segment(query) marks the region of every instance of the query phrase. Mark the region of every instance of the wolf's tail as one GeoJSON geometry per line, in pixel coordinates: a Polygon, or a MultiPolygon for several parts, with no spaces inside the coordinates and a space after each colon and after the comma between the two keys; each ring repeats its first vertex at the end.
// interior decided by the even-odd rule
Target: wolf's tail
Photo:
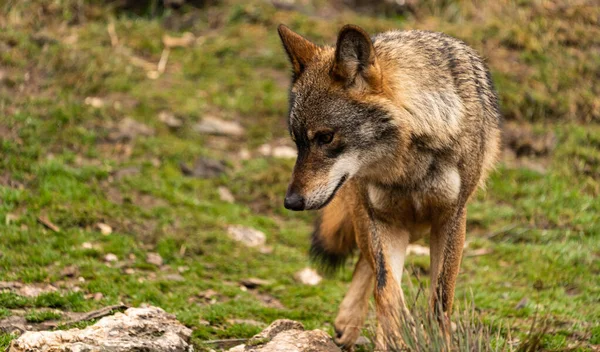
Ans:
{"type": "Polygon", "coordinates": [[[311,260],[317,263],[325,273],[335,273],[340,267],[344,265],[347,258],[353,251],[356,247],[356,241],[355,230],[352,218],[353,209],[356,205],[356,194],[355,185],[351,182],[349,182],[340,189],[335,197],[321,212],[316,222],[311,244],[310,253],[311,260]]]}

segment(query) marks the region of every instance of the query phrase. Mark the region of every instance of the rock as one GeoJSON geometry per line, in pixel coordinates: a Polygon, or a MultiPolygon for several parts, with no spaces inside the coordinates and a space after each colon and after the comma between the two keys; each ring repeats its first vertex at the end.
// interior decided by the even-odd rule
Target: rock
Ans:
{"type": "Polygon", "coordinates": [[[108,140],[111,142],[116,142],[129,141],[133,139],[138,136],[151,136],[155,134],[154,129],[144,124],[127,117],[120,121],[117,126],[112,129],[108,136],[108,140]]]}
{"type": "Polygon", "coordinates": [[[335,345],[329,335],[323,331],[318,329],[314,330],[306,331],[301,323],[290,320],[282,319],[275,321],[260,333],[251,338],[245,345],[239,345],[228,350],[231,352],[247,352],[251,351],[270,352],[321,352],[341,352],[341,349],[335,345]]]}
{"type": "Polygon", "coordinates": [[[120,169],[112,173],[112,177],[113,176],[115,180],[120,180],[124,178],[135,176],[141,173],[141,168],[138,166],[130,166],[122,169],[120,169]]]}
{"type": "Polygon", "coordinates": [[[85,242],[83,243],[82,244],[82,248],[85,249],[93,249],[93,244],[89,242],[85,242]]]}
{"type": "Polygon", "coordinates": [[[523,297],[518,303],[515,307],[516,310],[520,310],[526,307],[529,302],[529,299],[527,297],[523,297]]]}
{"type": "Polygon", "coordinates": [[[263,144],[258,148],[258,152],[264,156],[269,156],[277,158],[292,159],[297,157],[297,153],[296,149],[285,145],[274,146],[274,147],[268,144],[263,144]]]}
{"type": "Polygon", "coordinates": [[[97,223],[96,226],[100,231],[103,235],[108,235],[112,233],[112,228],[108,224],[102,223],[97,223]]]}
{"type": "Polygon", "coordinates": [[[272,149],[272,156],[276,158],[288,158],[292,159],[297,157],[297,153],[296,149],[288,146],[277,146],[272,149]]]}
{"type": "Polygon", "coordinates": [[[75,265],[71,265],[64,267],[61,271],[60,275],[63,277],[74,277],[78,275],[79,271],[78,267],[75,265]]]}
{"type": "Polygon", "coordinates": [[[426,256],[430,255],[430,249],[427,247],[416,244],[409,244],[407,248],[407,254],[410,255],[422,256],[426,256]]]}
{"type": "Polygon", "coordinates": [[[102,108],[105,104],[104,100],[102,98],[96,97],[86,97],[84,101],[85,104],[93,107],[94,108],[102,108]]]}
{"type": "Polygon", "coordinates": [[[19,295],[26,297],[36,297],[42,294],[56,292],[59,290],[57,288],[49,284],[42,284],[38,285],[32,284],[30,285],[24,285],[16,291],[19,295]]]}
{"type": "Polygon", "coordinates": [[[111,253],[105,254],[104,261],[109,263],[111,262],[115,262],[119,259],[118,258],[115,254],[111,253]]]}
{"type": "Polygon", "coordinates": [[[185,281],[185,278],[181,275],[177,273],[170,273],[172,274],[168,274],[163,278],[168,281],[183,282],[185,281]]]}
{"type": "Polygon", "coordinates": [[[23,352],[27,351],[52,352],[98,351],[115,352],[137,351],[170,352],[188,352],[194,349],[189,342],[192,331],[177,321],[174,316],[157,307],[147,307],[145,308],[129,308],[123,313],[118,313],[101,319],[95,324],[84,329],[76,329],[54,331],[26,332],[11,343],[8,352],[23,352]]]}
{"type": "Polygon", "coordinates": [[[234,240],[242,243],[249,247],[258,247],[264,245],[266,241],[266,237],[264,233],[260,231],[250,228],[242,226],[236,225],[231,225],[233,226],[228,226],[227,231],[230,237],[234,240]]]}
{"type": "Polygon", "coordinates": [[[310,268],[305,268],[295,274],[294,277],[297,281],[303,284],[313,286],[317,285],[322,281],[322,277],[314,270],[310,268]]]}
{"type": "Polygon", "coordinates": [[[193,177],[202,178],[211,178],[219,176],[225,172],[225,167],[224,162],[204,157],[199,157],[196,161],[193,167],[194,168],[190,167],[184,163],[181,163],[180,166],[181,170],[184,175],[193,177]]]}
{"type": "Polygon", "coordinates": [[[235,201],[235,199],[233,195],[230,190],[225,187],[220,186],[219,188],[218,186],[218,192],[219,196],[222,201],[230,203],[234,203],[235,201]]]}
{"type": "Polygon", "coordinates": [[[243,136],[245,132],[243,127],[237,122],[227,121],[212,117],[204,117],[200,122],[194,125],[193,130],[199,133],[206,134],[228,136],[239,137],[243,136]]]}
{"type": "Polygon", "coordinates": [[[160,254],[152,252],[148,252],[150,253],[147,253],[146,262],[160,267],[161,266],[163,265],[163,259],[160,255],[160,254]]]}
{"type": "Polygon", "coordinates": [[[165,111],[163,111],[159,113],[158,117],[160,121],[166,124],[169,128],[176,129],[182,126],[183,122],[174,115],[172,113],[165,111]]]}

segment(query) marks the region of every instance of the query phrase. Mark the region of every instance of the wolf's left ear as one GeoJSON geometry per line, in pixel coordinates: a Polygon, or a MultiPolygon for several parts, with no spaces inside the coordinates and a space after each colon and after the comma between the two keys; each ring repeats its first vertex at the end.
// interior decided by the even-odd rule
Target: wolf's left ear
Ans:
{"type": "Polygon", "coordinates": [[[341,80],[348,87],[357,85],[361,88],[368,88],[373,91],[381,91],[381,71],[377,59],[373,44],[368,34],[360,27],[353,25],[346,25],[340,31],[337,41],[335,53],[335,60],[332,72],[334,79],[341,80]]]}
{"type": "Polygon", "coordinates": [[[311,61],[318,51],[319,47],[288,28],[287,26],[280,24],[278,27],[278,32],[284,47],[293,66],[294,80],[297,79],[304,70],[307,64],[311,61]]]}

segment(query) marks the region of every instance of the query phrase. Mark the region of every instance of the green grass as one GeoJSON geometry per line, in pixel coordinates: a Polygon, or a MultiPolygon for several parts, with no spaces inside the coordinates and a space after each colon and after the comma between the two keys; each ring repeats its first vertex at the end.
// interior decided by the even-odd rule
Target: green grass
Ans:
{"type": "MultiPolygon", "coordinates": [[[[345,10],[330,18],[315,17],[316,9],[308,5],[302,12],[279,11],[266,2],[225,3],[205,9],[138,15],[99,4],[80,6],[78,1],[4,2],[0,23],[0,162],[0,281],[16,281],[29,285],[53,284],[61,291],[28,298],[9,291],[0,293],[1,317],[23,308],[36,321],[51,319],[44,307],[65,311],[86,311],[121,302],[134,306],[146,303],[165,308],[193,330],[194,341],[200,349],[202,340],[251,337],[260,327],[229,323],[229,319],[253,319],[267,324],[278,318],[300,319],[308,329],[321,328],[331,333],[334,316],[351,278],[351,262],[339,276],[325,279],[317,288],[296,284],[292,274],[309,264],[307,256],[313,213],[291,213],[281,205],[294,161],[255,156],[247,161],[238,157],[241,147],[254,152],[258,146],[282,138],[288,140],[285,123],[288,65],[274,28],[281,21],[320,43],[333,43],[338,27],[352,21],[373,32],[389,28],[421,28],[442,30],[461,38],[488,56],[507,117],[535,122],[534,129],[555,133],[557,141],[544,174],[503,162],[469,207],[469,246],[464,257],[456,297],[471,297],[479,319],[503,336],[525,337],[535,316],[547,317],[550,331],[540,341],[545,350],[559,350],[576,345],[587,351],[599,343],[600,251],[600,161],[599,88],[592,77],[600,71],[600,58],[592,48],[598,45],[596,8],[577,8],[563,15],[532,1],[484,6],[481,14],[469,1],[423,2],[418,18],[408,15],[391,17],[361,15],[345,10]],[[179,36],[188,30],[200,38],[193,47],[172,49],[165,73],[153,81],[131,56],[156,64],[162,56],[161,35],[179,36]],[[247,130],[242,139],[213,138],[193,133],[192,124],[210,115],[239,121],[247,130]],[[207,181],[183,176],[178,165],[189,164],[199,155],[225,160],[229,168],[224,175],[207,181]],[[265,254],[230,241],[224,229],[234,223],[265,231],[272,253],[265,254]],[[112,125],[127,116],[155,128],[155,134],[120,145],[107,141],[112,125]],[[253,292],[240,290],[239,280],[250,277],[269,279],[273,282],[253,292]],[[171,130],[157,119],[160,111],[170,111],[184,122],[180,130],[171,130]],[[236,199],[235,205],[219,200],[218,186],[229,187],[236,199]],[[277,298],[285,309],[269,307],[256,297],[259,292],[277,298]],[[147,252],[158,252],[165,261],[162,269],[145,262],[147,252]],[[114,23],[121,48],[112,47],[106,23],[114,23]],[[208,288],[219,292],[214,305],[197,295],[208,288]],[[43,214],[61,229],[51,232],[37,220],[43,214]],[[105,104],[97,109],[85,103],[87,97],[101,97],[105,104]],[[100,222],[110,224],[113,234],[103,236],[95,225],[100,222]],[[63,277],[63,268],[74,265],[79,270],[74,277],[63,277]],[[120,178],[114,173],[130,166],[139,171],[120,178]],[[168,280],[182,266],[184,282],[168,280]],[[487,255],[469,256],[477,248],[491,248],[487,255]],[[109,252],[119,257],[116,263],[103,262],[109,252]],[[99,292],[104,296],[99,302],[84,296],[99,292]],[[564,33],[566,39],[550,40],[550,33],[564,33]],[[168,29],[168,21],[180,22],[179,30],[168,29]],[[524,297],[529,301],[522,309],[515,308],[524,297]],[[40,32],[53,40],[35,40],[40,32]],[[193,22],[182,21],[188,15],[197,17],[193,22]],[[560,29],[573,23],[573,32],[560,29]]],[[[408,258],[408,271],[427,283],[428,258],[408,258]]],[[[0,348],[14,336],[0,335],[0,348]]]]}
{"type": "Polygon", "coordinates": [[[25,317],[27,321],[27,322],[34,323],[39,323],[50,320],[57,320],[61,318],[63,316],[59,313],[54,311],[46,310],[39,311],[31,310],[33,311],[29,311],[25,317]]]}

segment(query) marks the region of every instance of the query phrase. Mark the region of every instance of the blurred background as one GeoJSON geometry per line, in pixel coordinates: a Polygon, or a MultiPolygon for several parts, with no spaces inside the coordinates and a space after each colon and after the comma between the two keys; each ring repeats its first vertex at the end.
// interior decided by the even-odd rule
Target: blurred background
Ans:
{"type": "MultiPolygon", "coordinates": [[[[393,29],[424,29],[441,31],[464,40],[487,59],[500,97],[505,121],[502,160],[486,187],[469,206],[468,240],[457,288],[457,299],[471,301],[479,318],[504,338],[523,339],[535,317],[546,317],[546,328],[540,335],[540,349],[551,351],[570,349],[596,350],[600,340],[600,6],[596,0],[546,1],[407,0],[403,1],[323,0],[152,0],[85,1],[81,0],[0,1],[0,319],[0,345],[6,346],[15,336],[10,322],[17,317],[31,326],[60,326],[72,312],[87,311],[122,302],[128,305],[153,304],[168,310],[192,330],[196,349],[207,350],[206,340],[250,337],[276,318],[287,318],[333,333],[332,322],[351,278],[353,259],[334,277],[297,274],[310,265],[307,255],[314,212],[292,213],[282,207],[296,152],[287,134],[286,118],[290,69],[275,28],[281,22],[319,44],[333,44],[340,26],[352,22],[372,33],[393,29]]],[[[420,243],[408,258],[406,274],[416,284],[426,286],[430,259],[420,243]]]]}

